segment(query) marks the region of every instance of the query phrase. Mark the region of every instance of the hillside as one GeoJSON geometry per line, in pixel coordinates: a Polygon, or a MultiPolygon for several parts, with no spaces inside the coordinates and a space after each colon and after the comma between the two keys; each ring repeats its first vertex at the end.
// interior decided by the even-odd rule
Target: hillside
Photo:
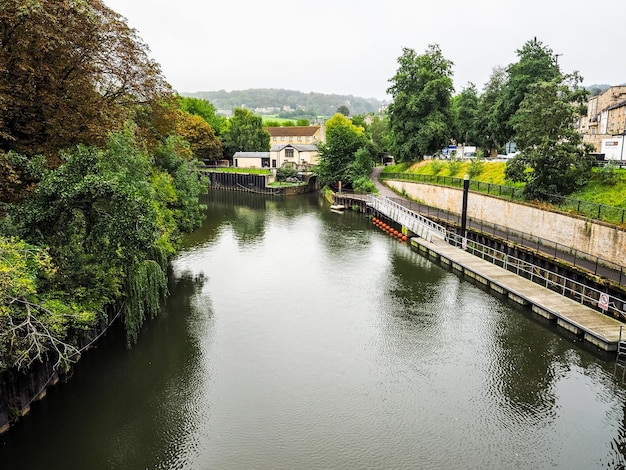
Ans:
{"type": "Polygon", "coordinates": [[[340,106],[345,106],[350,110],[350,115],[376,113],[386,103],[373,98],[362,98],[349,95],[342,95],[315,93],[304,93],[299,91],[280,89],[247,89],[228,92],[224,90],[216,91],[204,91],[192,93],[180,93],[184,96],[199,98],[209,101],[222,113],[228,114],[236,107],[244,107],[262,115],[275,115],[281,117],[294,117],[294,115],[321,116],[332,116],[340,106]]]}

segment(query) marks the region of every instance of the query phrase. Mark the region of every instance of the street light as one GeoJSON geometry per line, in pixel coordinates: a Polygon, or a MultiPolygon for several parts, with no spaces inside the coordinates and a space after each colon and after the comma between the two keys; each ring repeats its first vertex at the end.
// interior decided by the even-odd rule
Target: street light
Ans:
{"type": "Polygon", "coordinates": [[[469,184],[470,182],[469,177],[467,174],[464,176],[463,187],[462,207],[461,222],[461,230],[462,244],[463,250],[467,245],[466,229],[467,215],[468,196],[469,188],[469,184]]]}
{"type": "Polygon", "coordinates": [[[555,54],[555,79],[557,76],[557,74],[559,70],[558,67],[558,57],[564,55],[561,53],[559,54],[555,54]]]}

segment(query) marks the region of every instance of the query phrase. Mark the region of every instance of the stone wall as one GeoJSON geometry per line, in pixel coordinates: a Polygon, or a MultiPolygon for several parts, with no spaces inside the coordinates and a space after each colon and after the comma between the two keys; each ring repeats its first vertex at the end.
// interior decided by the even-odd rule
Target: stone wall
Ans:
{"type": "MultiPolygon", "coordinates": [[[[468,217],[508,227],[513,230],[523,232],[555,242],[621,265],[626,263],[626,230],[580,217],[567,215],[539,209],[529,205],[513,202],[470,191],[468,198],[468,217]]],[[[398,181],[386,180],[386,184],[400,192],[404,191],[410,197],[425,204],[459,214],[462,209],[462,190],[434,185],[398,181]]]]}

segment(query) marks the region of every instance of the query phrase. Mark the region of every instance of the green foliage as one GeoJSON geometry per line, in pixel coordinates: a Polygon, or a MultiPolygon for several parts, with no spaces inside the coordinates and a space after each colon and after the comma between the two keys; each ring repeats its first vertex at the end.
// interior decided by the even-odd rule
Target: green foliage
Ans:
{"type": "MultiPolygon", "coordinates": [[[[364,133],[363,128],[353,125],[350,119],[341,114],[336,114],[326,122],[326,142],[318,143],[319,161],[316,169],[321,183],[325,185],[335,184],[339,181],[350,184],[355,177],[362,176],[361,171],[368,166],[368,159],[363,153],[359,154],[359,159],[355,160],[358,150],[365,147],[367,143],[364,133]]],[[[371,169],[371,159],[368,167],[371,169]]]]}
{"type": "Polygon", "coordinates": [[[586,184],[591,174],[592,161],[590,156],[591,146],[582,142],[582,136],[574,128],[573,124],[581,109],[581,105],[586,99],[586,93],[579,85],[581,78],[575,75],[559,76],[558,80],[537,83],[530,88],[513,120],[516,134],[516,141],[522,153],[507,168],[507,177],[513,181],[522,181],[526,183],[524,191],[527,198],[549,200],[554,196],[567,195],[586,184]],[[527,167],[532,171],[522,171],[521,166],[527,167]]]}
{"type": "Polygon", "coordinates": [[[227,128],[223,133],[223,139],[225,156],[230,159],[237,151],[258,152],[267,152],[270,148],[270,136],[268,132],[263,129],[263,122],[261,117],[253,114],[251,111],[241,108],[235,108],[233,117],[229,119],[227,128]]]}
{"type": "Polygon", "coordinates": [[[499,141],[500,145],[514,138],[517,143],[516,131],[514,129],[514,117],[532,86],[537,83],[550,81],[556,78],[559,74],[554,58],[554,53],[549,47],[545,46],[536,37],[525,43],[521,49],[516,51],[519,58],[519,62],[509,65],[507,69],[508,75],[493,109],[493,127],[499,141]]]}
{"type": "Polygon", "coordinates": [[[209,124],[217,136],[220,136],[226,125],[226,118],[217,115],[217,110],[213,104],[206,100],[192,97],[184,97],[178,96],[177,100],[181,109],[189,114],[199,116],[208,124],[209,124]]]}
{"type": "Polygon", "coordinates": [[[82,146],[63,154],[64,163],[55,170],[46,172],[33,195],[25,204],[12,209],[12,219],[22,237],[34,245],[48,245],[58,273],[43,286],[48,290],[70,293],[77,302],[96,306],[96,311],[102,312],[105,305],[117,305],[127,315],[129,342],[136,336],[135,326],[140,326],[143,320],[136,310],[140,296],[147,312],[154,312],[155,298],[162,297],[167,257],[175,251],[180,242],[181,234],[195,229],[201,223],[202,207],[198,202],[198,196],[206,191],[207,181],[199,177],[192,163],[179,155],[180,142],[172,136],[156,153],[154,161],[136,146],[132,128],[128,126],[124,132],[113,134],[106,150],[82,146]],[[155,271],[157,266],[161,271],[160,278],[155,271]]]}
{"type": "Polygon", "coordinates": [[[448,162],[448,164],[447,164],[449,176],[454,176],[458,174],[462,166],[462,162],[458,159],[454,157],[452,157],[448,162]]]}
{"type": "Polygon", "coordinates": [[[619,180],[619,175],[617,167],[614,163],[611,162],[602,166],[600,169],[599,174],[601,182],[606,185],[612,185],[616,184],[619,180]]]}
{"type": "Polygon", "coordinates": [[[134,264],[127,268],[125,290],[126,294],[124,322],[127,335],[127,341],[129,345],[134,343],[147,315],[153,317],[158,313],[161,303],[167,292],[167,281],[163,267],[156,261],[148,259],[134,264]]]}
{"type": "Polygon", "coordinates": [[[476,87],[473,83],[469,83],[466,87],[460,94],[455,96],[452,101],[452,106],[454,118],[454,130],[453,139],[458,142],[475,143],[478,141],[478,134],[476,126],[476,119],[479,103],[478,93],[476,87]]]}
{"type": "Polygon", "coordinates": [[[290,178],[292,178],[296,177],[298,172],[297,168],[289,166],[284,166],[282,167],[277,169],[276,172],[276,177],[278,181],[283,182],[290,178]]]}
{"type": "Polygon", "coordinates": [[[433,175],[435,175],[439,173],[443,168],[444,167],[444,163],[440,160],[432,160],[430,163],[430,171],[431,169],[433,175]]]}
{"type": "Polygon", "coordinates": [[[432,154],[448,143],[451,136],[453,123],[451,107],[451,97],[453,88],[452,77],[452,62],[445,59],[438,45],[429,45],[424,55],[417,55],[413,49],[404,48],[402,56],[398,59],[399,67],[395,76],[389,81],[393,84],[387,91],[394,99],[388,110],[393,151],[398,162],[420,159],[425,155],[432,154]]]}
{"type": "Polygon", "coordinates": [[[479,176],[482,172],[484,168],[483,162],[481,158],[472,158],[467,168],[467,174],[470,179],[474,179],[479,176]]]}
{"type": "Polygon", "coordinates": [[[350,115],[350,112],[347,106],[343,105],[342,105],[338,107],[336,113],[342,114],[347,117],[351,116],[350,115]]]}
{"type": "Polygon", "coordinates": [[[377,193],[376,185],[372,182],[370,178],[365,176],[360,176],[352,182],[352,186],[354,191],[360,193],[367,193],[372,194],[377,193]]]}
{"type": "Polygon", "coordinates": [[[72,360],[77,351],[75,341],[67,340],[68,332],[92,326],[96,320],[94,306],[79,302],[78,297],[52,292],[44,293],[42,287],[55,277],[57,271],[47,250],[28,244],[23,239],[0,237],[0,371],[14,367],[21,370],[27,370],[33,362],[48,358],[58,367],[66,368],[72,360]]]}

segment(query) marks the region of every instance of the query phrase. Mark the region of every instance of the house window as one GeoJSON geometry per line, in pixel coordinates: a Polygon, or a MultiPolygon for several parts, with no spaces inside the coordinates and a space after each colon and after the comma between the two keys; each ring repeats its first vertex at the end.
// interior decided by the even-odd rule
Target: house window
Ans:
{"type": "Polygon", "coordinates": [[[294,149],[286,149],[285,152],[285,158],[293,158],[294,156],[294,149]]]}
{"type": "Polygon", "coordinates": [[[306,136],[306,141],[309,142],[310,140],[310,136],[306,136]]]}
{"type": "Polygon", "coordinates": [[[281,141],[285,141],[285,137],[283,136],[281,136],[281,141]]]}
{"type": "Polygon", "coordinates": [[[293,136],[290,136],[289,138],[289,142],[292,142],[293,140],[293,136]]]}
{"type": "Polygon", "coordinates": [[[301,142],[302,141],[302,137],[300,136],[297,137],[298,142],[301,142]]]}
{"type": "Polygon", "coordinates": [[[277,137],[275,135],[273,138],[274,143],[275,142],[277,141],[277,137]]]}

